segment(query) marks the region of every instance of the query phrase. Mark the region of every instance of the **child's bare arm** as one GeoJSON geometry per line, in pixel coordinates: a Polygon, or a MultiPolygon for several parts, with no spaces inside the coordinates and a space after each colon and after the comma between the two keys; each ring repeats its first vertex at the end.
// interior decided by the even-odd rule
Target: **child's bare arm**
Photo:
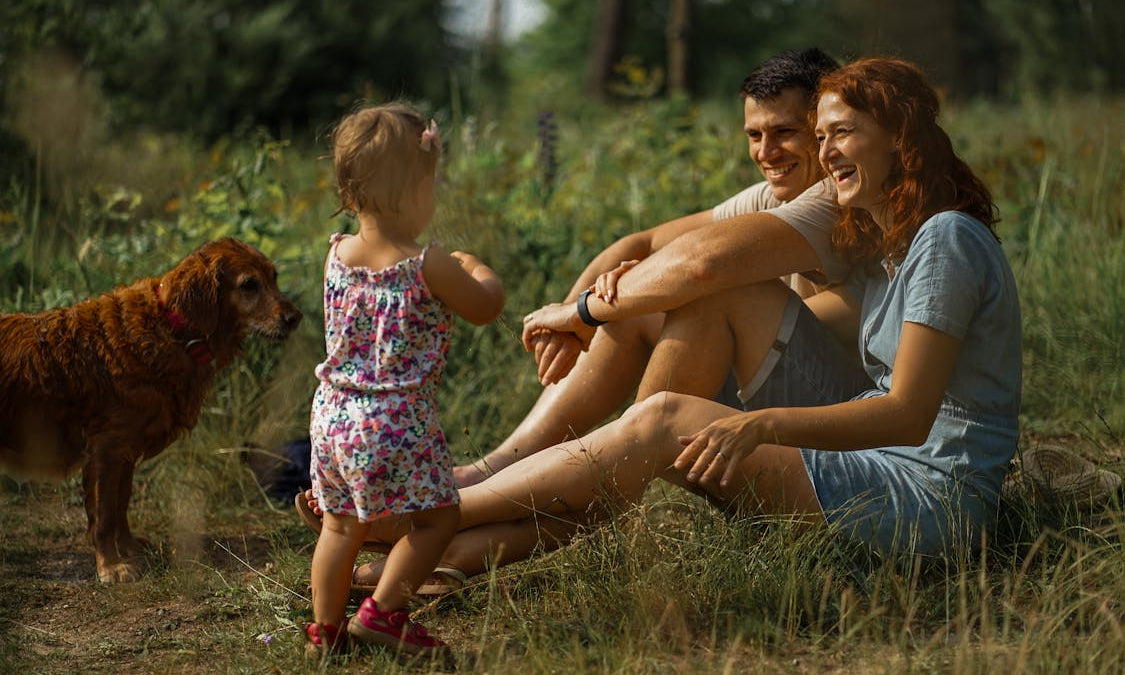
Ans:
{"type": "Polygon", "coordinates": [[[503,309],[504,295],[502,283],[494,271],[473,255],[458,251],[448,253],[435,246],[428,251],[423,267],[423,273],[427,283],[433,293],[456,313],[475,325],[483,325],[495,320],[503,309]]]}

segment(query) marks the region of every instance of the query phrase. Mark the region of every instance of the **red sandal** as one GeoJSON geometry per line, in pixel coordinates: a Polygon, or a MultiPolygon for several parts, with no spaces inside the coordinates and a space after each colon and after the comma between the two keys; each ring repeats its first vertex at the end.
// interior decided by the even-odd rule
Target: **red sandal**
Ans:
{"type": "Polygon", "coordinates": [[[447,645],[439,639],[429,635],[424,627],[410,620],[408,614],[401,610],[390,612],[379,610],[373,598],[368,597],[362,602],[358,611],[348,622],[348,632],[353,639],[359,642],[398,649],[410,654],[434,653],[447,650],[447,645]]]}
{"type": "Polygon", "coordinates": [[[306,627],[306,654],[309,658],[322,659],[333,653],[338,653],[346,649],[348,633],[333,624],[310,623],[306,627]]]}

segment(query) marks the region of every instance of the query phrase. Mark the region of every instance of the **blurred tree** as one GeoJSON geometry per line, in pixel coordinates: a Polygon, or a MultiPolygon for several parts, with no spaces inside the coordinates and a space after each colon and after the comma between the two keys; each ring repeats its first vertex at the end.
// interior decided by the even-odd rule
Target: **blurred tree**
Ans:
{"type": "Polygon", "coordinates": [[[627,4],[626,0],[599,0],[598,18],[593,27],[594,32],[587,63],[586,92],[594,98],[603,98],[606,94],[614,67],[620,57],[620,48],[622,41],[623,29],[628,19],[627,4]]]}
{"type": "Polygon", "coordinates": [[[840,15],[847,18],[842,26],[852,26],[829,38],[829,44],[853,55],[891,54],[913,61],[924,68],[935,84],[947,92],[963,96],[996,93],[1002,61],[999,57],[1002,47],[998,42],[995,24],[985,19],[980,0],[931,0],[911,5],[908,11],[887,11],[886,0],[837,0],[840,15]]]}
{"type": "Polygon", "coordinates": [[[31,52],[48,47],[68,51],[99,78],[109,106],[111,123],[188,130],[209,138],[249,125],[265,125],[277,131],[316,128],[329,122],[359,98],[415,97],[442,102],[448,97],[448,70],[455,63],[442,24],[443,0],[111,0],[26,0],[6,5],[4,36],[18,38],[0,46],[0,71],[10,75],[12,65],[31,52]]]}
{"type": "Polygon", "coordinates": [[[692,9],[692,0],[672,0],[668,14],[666,35],[668,55],[668,91],[675,95],[685,95],[691,92],[690,59],[692,43],[691,27],[692,9]]]}
{"type": "MultiPolygon", "coordinates": [[[[779,50],[824,43],[824,37],[837,27],[832,0],[653,0],[628,4],[624,18],[616,28],[616,63],[628,60],[630,73],[638,68],[659,73],[669,90],[682,87],[699,96],[735,96],[742,78],[758,63],[779,50]]],[[[547,73],[567,73],[571,81],[585,84],[592,63],[598,63],[597,71],[606,77],[605,48],[595,48],[594,36],[605,35],[599,13],[606,5],[576,0],[543,0],[548,10],[544,23],[521,39],[517,51],[525,58],[524,77],[538,82],[547,73]],[[586,64],[586,71],[575,70],[578,63],[586,64]],[[590,54],[602,54],[600,59],[590,59],[590,54]]],[[[611,77],[617,73],[612,62],[608,71],[611,77]]]]}
{"type": "Polygon", "coordinates": [[[470,109],[491,118],[501,113],[507,106],[509,82],[506,64],[507,54],[502,38],[503,28],[504,4],[503,0],[490,0],[485,32],[479,45],[475,50],[471,64],[470,81],[473,85],[465,93],[470,109]]]}

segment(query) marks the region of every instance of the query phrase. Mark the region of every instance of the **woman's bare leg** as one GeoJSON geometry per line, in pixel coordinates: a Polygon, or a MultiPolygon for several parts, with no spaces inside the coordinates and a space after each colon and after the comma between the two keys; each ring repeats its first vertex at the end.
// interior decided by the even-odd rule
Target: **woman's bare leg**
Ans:
{"type": "Polygon", "coordinates": [[[588,350],[581,355],[570,374],[558,383],[547,386],[523,420],[502,443],[484,457],[468,465],[455,468],[455,478],[460,487],[472,485],[519,460],[550,446],[581,435],[605,419],[633,397],[660,332],[664,314],[652,314],[603,326],[596,334],[588,350]]]}
{"type": "MultiPolygon", "coordinates": [[[[512,465],[482,483],[462,490],[462,530],[485,524],[570,512],[583,512],[600,502],[619,507],[637,502],[653,478],[664,477],[683,486],[687,479],[670,466],[683,449],[677,438],[697,432],[713,420],[739,413],[710,400],[663,392],[633,406],[623,417],[577,440],[550,447],[533,458],[512,465]]],[[[783,446],[763,446],[743,459],[741,476],[724,489],[708,484],[699,485],[713,497],[761,512],[817,515],[821,512],[797,449],[783,446]]]]}
{"type": "MultiPolygon", "coordinates": [[[[581,525],[587,522],[584,514],[561,514],[560,516],[539,520],[532,518],[488,524],[462,531],[457,533],[441,557],[440,565],[457,569],[470,578],[493,568],[525,560],[537,551],[545,552],[557,549],[569,541],[581,525]]],[[[381,579],[386,561],[384,557],[361,566],[356,573],[356,581],[365,584],[375,584],[381,579]]]]}

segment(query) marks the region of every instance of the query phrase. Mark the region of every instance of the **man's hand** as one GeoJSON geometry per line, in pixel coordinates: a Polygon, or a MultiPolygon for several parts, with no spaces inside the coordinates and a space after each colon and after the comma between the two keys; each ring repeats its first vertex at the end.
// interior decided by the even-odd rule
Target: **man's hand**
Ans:
{"type": "Polygon", "coordinates": [[[567,376],[574,366],[583,349],[583,345],[574,334],[554,331],[542,331],[531,337],[538,369],[537,377],[543,386],[557,383],[567,376]]]}
{"type": "Polygon", "coordinates": [[[526,351],[534,351],[534,344],[532,338],[541,332],[550,331],[573,334],[579,341],[583,351],[587,350],[597,328],[586,325],[578,315],[575,303],[554,303],[543,307],[525,316],[523,320],[523,327],[522,340],[526,351]]]}

